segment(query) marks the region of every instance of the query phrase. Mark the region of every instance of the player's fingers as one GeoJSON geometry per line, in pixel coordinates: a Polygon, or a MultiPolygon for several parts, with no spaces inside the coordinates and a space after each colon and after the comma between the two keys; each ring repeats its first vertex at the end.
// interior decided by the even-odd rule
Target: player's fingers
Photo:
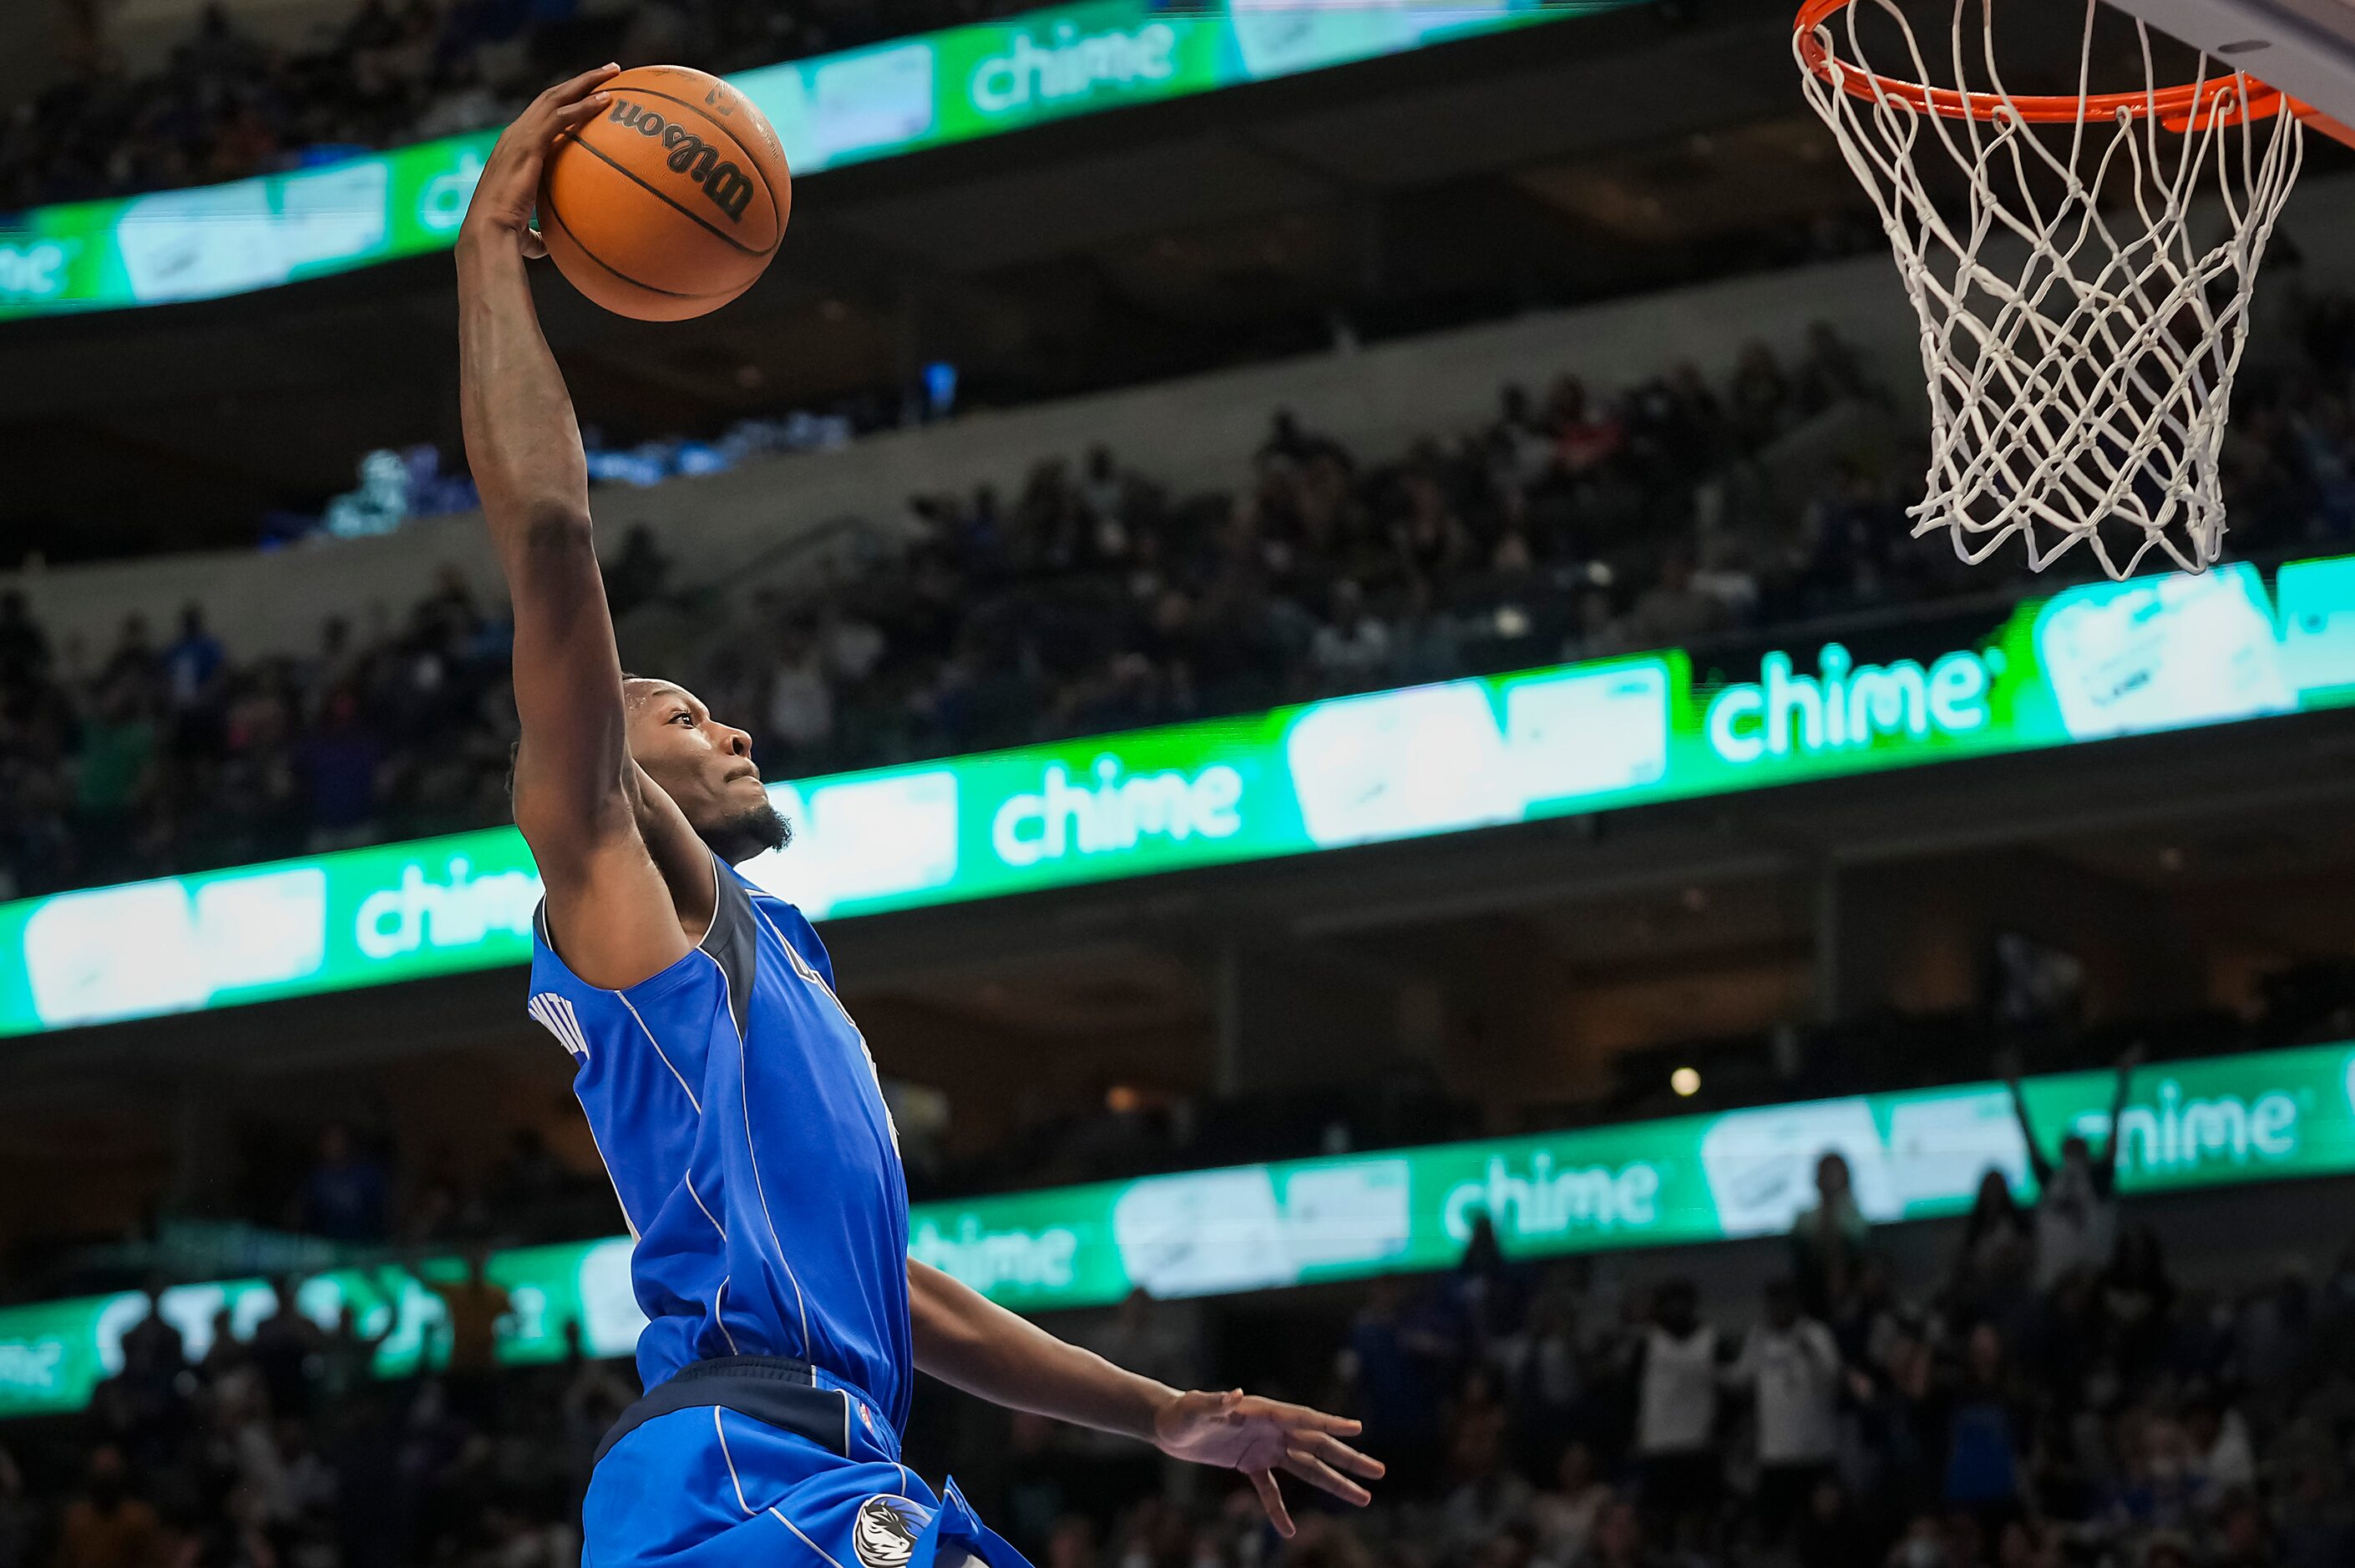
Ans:
{"type": "Polygon", "coordinates": [[[1370,1501],[1370,1494],[1361,1486],[1339,1474],[1314,1455],[1296,1446],[1287,1449],[1284,1467],[1297,1478],[1345,1501],[1362,1507],[1370,1501]]]}
{"type": "Polygon", "coordinates": [[[553,113],[553,123],[560,132],[575,129],[603,112],[612,103],[612,94],[599,90],[579,101],[558,107],[553,113]]]}
{"type": "Polygon", "coordinates": [[[1293,1439],[1293,1445],[1315,1455],[1337,1469],[1369,1479],[1380,1479],[1387,1471],[1383,1462],[1355,1449],[1328,1435],[1321,1433],[1296,1434],[1293,1439]]]}
{"type": "Polygon", "coordinates": [[[1282,1537],[1288,1539],[1295,1534],[1295,1528],[1289,1514],[1278,1486],[1271,1471],[1261,1469],[1248,1472],[1249,1478],[1271,1522],[1282,1537]]]}
{"type": "Polygon", "coordinates": [[[585,96],[619,73],[620,69],[617,63],[609,62],[545,90],[540,101],[552,106],[573,102],[585,96]]]}

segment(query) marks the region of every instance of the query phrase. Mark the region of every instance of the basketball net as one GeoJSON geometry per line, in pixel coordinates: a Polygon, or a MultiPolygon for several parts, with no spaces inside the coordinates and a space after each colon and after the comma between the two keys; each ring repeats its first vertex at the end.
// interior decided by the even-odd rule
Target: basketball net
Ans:
{"type": "Polygon", "coordinates": [[[2226,525],[2217,462],[2257,268],[2303,159],[2301,122],[2277,90],[2200,56],[2192,84],[2162,89],[2153,70],[2149,29],[2137,20],[2143,85],[2129,93],[2090,93],[2097,0],[2088,0],[2076,94],[2014,97],[1998,73],[1989,0],[1976,29],[1966,19],[1972,0],[1955,0],[1947,87],[1935,87],[1914,32],[1891,0],[1809,0],[1794,37],[1808,99],[1873,198],[1918,318],[1933,423],[1925,497],[1911,510],[1916,538],[1945,531],[1964,561],[1977,564],[2017,535],[2039,572],[2082,541],[2114,578],[2130,575],[2151,551],[2194,573],[2218,559],[2226,525]],[[1901,28],[1910,79],[1880,75],[1865,57],[1857,15],[1868,5],[1901,28]],[[1935,162],[1943,154],[1961,178],[1949,179],[1935,162]]]}

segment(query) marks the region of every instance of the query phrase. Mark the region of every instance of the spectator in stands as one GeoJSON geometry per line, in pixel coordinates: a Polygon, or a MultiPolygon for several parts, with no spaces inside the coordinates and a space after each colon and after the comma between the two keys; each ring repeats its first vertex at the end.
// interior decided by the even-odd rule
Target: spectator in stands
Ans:
{"type": "Polygon", "coordinates": [[[210,1323],[204,1352],[197,1367],[205,1383],[217,1387],[230,1380],[242,1378],[251,1370],[250,1349],[238,1334],[235,1315],[229,1307],[224,1306],[216,1310],[210,1323]]]}
{"type": "Polygon", "coordinates": [[[358,693],[347,688],[328,695],[319,725],[296,750],[296,768],[308,791],[311,848],[314,852],[354,847],[372,842],[378,837],[377,814],[384,758],[381,744],[365,719],[358,693]]]}
{"type": "Polygon", "coordinates": [[[218,695],[227,658],[222,645],[208,628],[201,605],[190,603],[182,609],[178,635],[160,654],[160,664],[171,707],[185,721],[187,716],[211,708],[218,695]]]}
{"type": "Polygon", "coordinates": [[[1796,402],[1802,412],[1812,415],[1843,403],[1874,403],[1883,396],[1866,370],[1854,347],[1840,337],[1828,322],[1811,323],[1806,334],[1805,352],[1796,375],[1796,402]]]}
{"type": "Polygon", "coordinates": [[[2004,1171],[1992,1168],[1984,1172],[1960,1240],[1952,1274],[1950,1295],[1958,1308],[1973,1316],[1999,1317],[2027,1287],[2034,1272],[2035,1226],[2031,1217],[2019,1208],[2004,1171]]]}
{"type": "Polygon", "coordinates": [[[85,837],[102,842],[105,835],[117,834],[130,822],[134,836],[144,836],[138,812],[147,804],[153,786],[156,736],[148,688],[136,667],[126,658],[128,648],[119,654],[93,705],[82,721],[77,745],[76,812],[85,837]]]}
{"type": "Polygon", "coordinates": [[[321,1347],[321,1331],[299,1308],[300,1281],[289,1276],[274,1282],[272,1310],[254,1325],[249,1351],[270,1410],[292,1416],[307,1412],[309,1405],[309,1384],[321,1347]]]}
{"type": "Polygon", "coordinates": [[[23,593],[12,589],[0,593],[0,692],[19,694],[46,673],[51,658],[48,639],[29,611],[23,593]]]}
{"type": "MultiPolygon", "coordinates": [[[[1650,1323],[1629,1342],[1631,1383],[1637,1392],[1634,1451],[1640,1468],[1640,1495],[1646,1517],[1673,1535],[1703,1532],[1714,1518],[1722,1487],[1723,1459],[1717,1446],[1721,1375],[1729,1352],[1715,1329],[1699,1320],[1697,1289],[1689,1280],[1666,1281],[1654,1294],[1650,1323]]],[[[1598,1531],[1596,1550],[1609,1552],[1611,1531],[1598,1531]]]]}
{"type": "Polygon", "coordinates": [[[1580,1568],[1665,1568],[1665,1559],[1651,1549],[1645,1516],[1632,1504],[1623,1500],[1607,1505],[1603,1510],[1584,1552],[1576,1562],[1580,1568]]]}
{"type": "Polygon", "coordinates": [[[1550,1563],[1568,1564],[1578,1561],[1593,1533],[1603,1510],[1612,1502],[1614,1491],[1597,1474],[1594,1451],[1587,1442],[1573,1440],[1562,1446],[1554,1468],[1551,1486],[1530,1499],[1529,1510],[1540,1555],[1550,1563]]]}
{"type": "Polygon", "coordinates": [[[1333,587],[1328,620],[1316,631],[1312,647],[1312,658],[1323,684],[1329,689],[1349,689],[1374,681],[1388,664],[1391,655],[1391,635],[1385,624],[1367,612],[1363,590],[1356,581],[1344,577],[1333,587]]]}
{"type": "Polygon", "coordinates": [[[670,558],[660,549],[650,528],[642,524],[632,524],[623,535],[621,550],[602,567],[610,612],[617,621],[634,609],[658,599],[666,589],[671,567],[670,558]]]}
{"type": "MultiPolygon", "coordinates": [[[[363,1330],[360,1308],[347,1297],[339,1308],[336,1325],[318,1336],[314,1363],[317,1404],[329,1410],[338,1409],[363,1394],[369,1385],[382,1348],[397,1326],[398,1313],[385,1309],[373,1334],[363,1330]]],[[[399,1301],[398,1286],[390,1293],[393,1302],[399,1301]]]]}
{"type": "Polygon", "coordinates": [[[1548,419],[1555,433],[1555,463],[1560,473],[1573,482],[1597,473],[1621,454],[1626,437],[1623,421],[1610,415],[1597,417],[1590,411],[1585,386],[1577,377],[1565,376],[1557,382],[1549,398],[1548,419]]]}
{"type": "Polygon", "coordinates": [[[147,1308],[141,1319],[123,1334],[121,1347],[123,1376],[135,1381],[171,1383],[186,1367],[186,1355],[184,1336],[165,1315],[163,1308],[164,1277],[152,1275],[143,1287],[147,1308]]]}
{"type": "Polygon", "coordinates": [[[1981,1322],[1969,1329],[1961,1368],[1931,1398],[1943,1418],[1945,1458],[1945,1501],[1977,1519],[1983,1530],[1998,1530],[2021,1510],[2025,1489],[2024,1460],[2035,1429],[2035,1413],[2029,1393],[2013,1372],[1999,1330],[1992,1323],[1981,1322]]]}
{"type": "Polygon", "coordinates": [[[1843,1372],[1838,1347],[1825,1324],[1802,1314],[1796,1287],[1779,1278],[1765,1288],[1764,1320],[1751,1329],[1729,1373],[1730,1381],[1753,1392],[1755,1403],[1756,1513],[1767,1543],[1781,1544],[1803,1512],[1811,1509],[1817,1485],[1831,1478],[1838,1437],[1836,1407],[1843,1372]]]}
{"type": "MultiPolygon", "coordinates": [[[[1800,1568],[1845,1568],[1871,1563],[1877,1543],[1875,1528],[1860,1512],[1846,1487],[1837,1478],[1828,1475],[1817,1481],[1796,1522],[1793,1540],[1794,1554],[1800,1568]]],[[[2022,1568],[2007,1563],[2002,1568],[2022,1568]]]]}
{"type": "Polygon", "coordinates": [[[1412,1289],[1401,1280],[1393,1289],[1378,1292],[1358,1317],[1351,1342],[1357,1351],[1369,1434],[1379,1421],[1384,1442],[1399,1455],[1394,1467],[1423,1480],[1444,1473],[1446,1395],[1465,1360],[1465,1331],[1449,1293],[1443,1289],[1412,1289]]]}
{"type": "Polygon", "coordinates": [[[832,681],[818,643],[806,627],[788,626],[780,638],[781,647],[770,678],[765,714],[769,726],[762,739],[785,747],[782,758],[806,755],[827,745],[835,732],[835,705],[832,681]]]}
{"type": "Polygon", "coordinates": [[[567,1201],[580,1187],[573,1174],[553,1155],[539,1129],[527,1125],[510,1134],[507,1150],[487,1179],[485,1198],[494,1210],[516,1224],[516,1216],[554,1217],[549,1211],[567,1201]]]}
{"type": "Polygon", "coordinates": [[[1738,433],[1749,443],[1759,446],[1780,433],[1792,400],[1791,387],[1771,349],[1764,343],[1753,342],[1742,348],[1733,374],[1728,402],[1730,414],[1738,433]]]}
{"type": "Polygon", "coordinates": [[[1725,601],[1700,590],[1695,584],[1692,557],[1686,547],[1677,545],[1666,554],[1658,580],[1637,599],[1634,609],[1620,627],[1620,634],[1632,648],[1666,648],[1689,645],[1730,626],[1731,619],[1725,601]]]}
{"type": "Polygon", "coordinates": [[[2038,1187],[2036,1216],[2037,1287],[2047,1292],[2064,1276],[2079,1270],[2097,1270],[2108,1263],[2116,1242],[2115,1170],[2123,1137],[2122,1122],[2134,1070],[2144,1055],[2138,1044],[2121,1056],[2116,1068],[2115,1091],[2100,1151],[2096,1153],[2085,1134],[2072,1129],[2061,1141],[2061,1162],[2056,1169],[2044,1151],[2021,1088],[2017,1054],[2008,1054],[1998,1065],[2008,1087],[2038,1187]]]}
{"type": "Polygon", "coordinates": [[[1870,1245],[1870,1225],[1855,1198],[1849,1163],[1841,1153],[1827,1150],[1816,1162],[1817,1203],[1798,1215],[1790,1233],[1795,1280],[1804,1309],[1819,1318],[1834,1317],[1857,1280],[1870,1245]]]}
{"type": "Polygon", "coordinates": [[[425,1287],[440,1298],[444,1310],[445,1383],[452,1408],[471,1422],[487,1425],[496,1421],[501,1391],[497,1375],[497,1351],[501,1337],[510,1319],[513,1305],[508,1291],[487,1277],[488,1246],[478,1242],[467,1249],[464,1278],[450,1284],[424,1278],[425,1287]]]}
{"type": "Polygon", "coordinates": [[[31,1568],[36,1529],[39,1519],[36,1506],[27,1494],[23,1475],[11,1452],[0,1447],[0,1568],[31,1568]]]}
{"type": "Polygon", "coordinates": [[[2156,1234],[2145,1224],[2124,1227],[2101,1281],[2102,1307],[2107,1324],[2108,1348],[2121,1372],[2137,1379],[2157,1372],[2171,1347],[2169,1319],[2176,1295],[2156,1234]]]}
{"type": "Polygon", "coordinates": [[[155,1508],[132,1494],[123,1453],[110,1445],[92,1449],[88,1461],[82,1495],[67,1506],[59,1520],[55,1562],[58,1568],[166,1568],[168,1541],[155,1508]]]}
{"type": "Polygon", "coordinates": [[[1535,1495],[1526,1478],[1507,1462],[1508,1415],[1491,1370],[1476,1362],[1465,1369],[1447,1418],[1446,1465],[1453,1485],[1443,1504],[1444,1531],[1459,1552],[1476,1552],[1528,1514],[1535,1495]]]}
{"type": "Polygon", "coordinates": [[[321,1132],[317,1161],[304,1180],[298,1202],[297,1228],[307,1234],[339,1242],[364,1244],[382,1242],[389,1234],[389,1178],[383,1164],[359,1148],[347,1126],[333,1122],[321,1132]]]}

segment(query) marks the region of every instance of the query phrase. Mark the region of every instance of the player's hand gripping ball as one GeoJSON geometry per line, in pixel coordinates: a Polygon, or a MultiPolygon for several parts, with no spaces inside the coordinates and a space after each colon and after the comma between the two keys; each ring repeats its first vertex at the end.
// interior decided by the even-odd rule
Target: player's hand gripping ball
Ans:
{"type": "Polygon", "coordinates": [[[709,74],[675,65],[630,69],[594,85],[604,101],[596,113],[578,122],[549,149],[537,195],[539,238],[565,277],[591,299],[619,314],[645,320],[682,320],[705,314],[736,299],[755,282],[777,252],[792,207],[790,173],[782,143],[764,115],[731,87],[709,74]]]}

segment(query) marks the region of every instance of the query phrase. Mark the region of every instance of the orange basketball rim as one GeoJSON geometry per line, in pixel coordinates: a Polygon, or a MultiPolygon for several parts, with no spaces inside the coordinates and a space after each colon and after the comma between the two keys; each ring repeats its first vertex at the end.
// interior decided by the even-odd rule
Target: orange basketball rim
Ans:
{"type": "Polygon", "coordinates": [[[2221,125],[2290,112],[2313,128],[2355,147],[2355,129],[2242,71],[2168,88],[2105,93],[2019,95],[1934,87],[1885,75],[1838,58],[1825,41],[1828,22],[1856,0],[1805,0],[1795,19],[1796,48],[1802,65],[1818,78],[1857,98],[1871,102],[1892,101],[1948,119],[1993,122],[2010,117],[2030,123],[2094,122],[2119,119],[2155,119],[2164,129],[2177,132],[2209,129],[2211,120],[2221,125]]]}

